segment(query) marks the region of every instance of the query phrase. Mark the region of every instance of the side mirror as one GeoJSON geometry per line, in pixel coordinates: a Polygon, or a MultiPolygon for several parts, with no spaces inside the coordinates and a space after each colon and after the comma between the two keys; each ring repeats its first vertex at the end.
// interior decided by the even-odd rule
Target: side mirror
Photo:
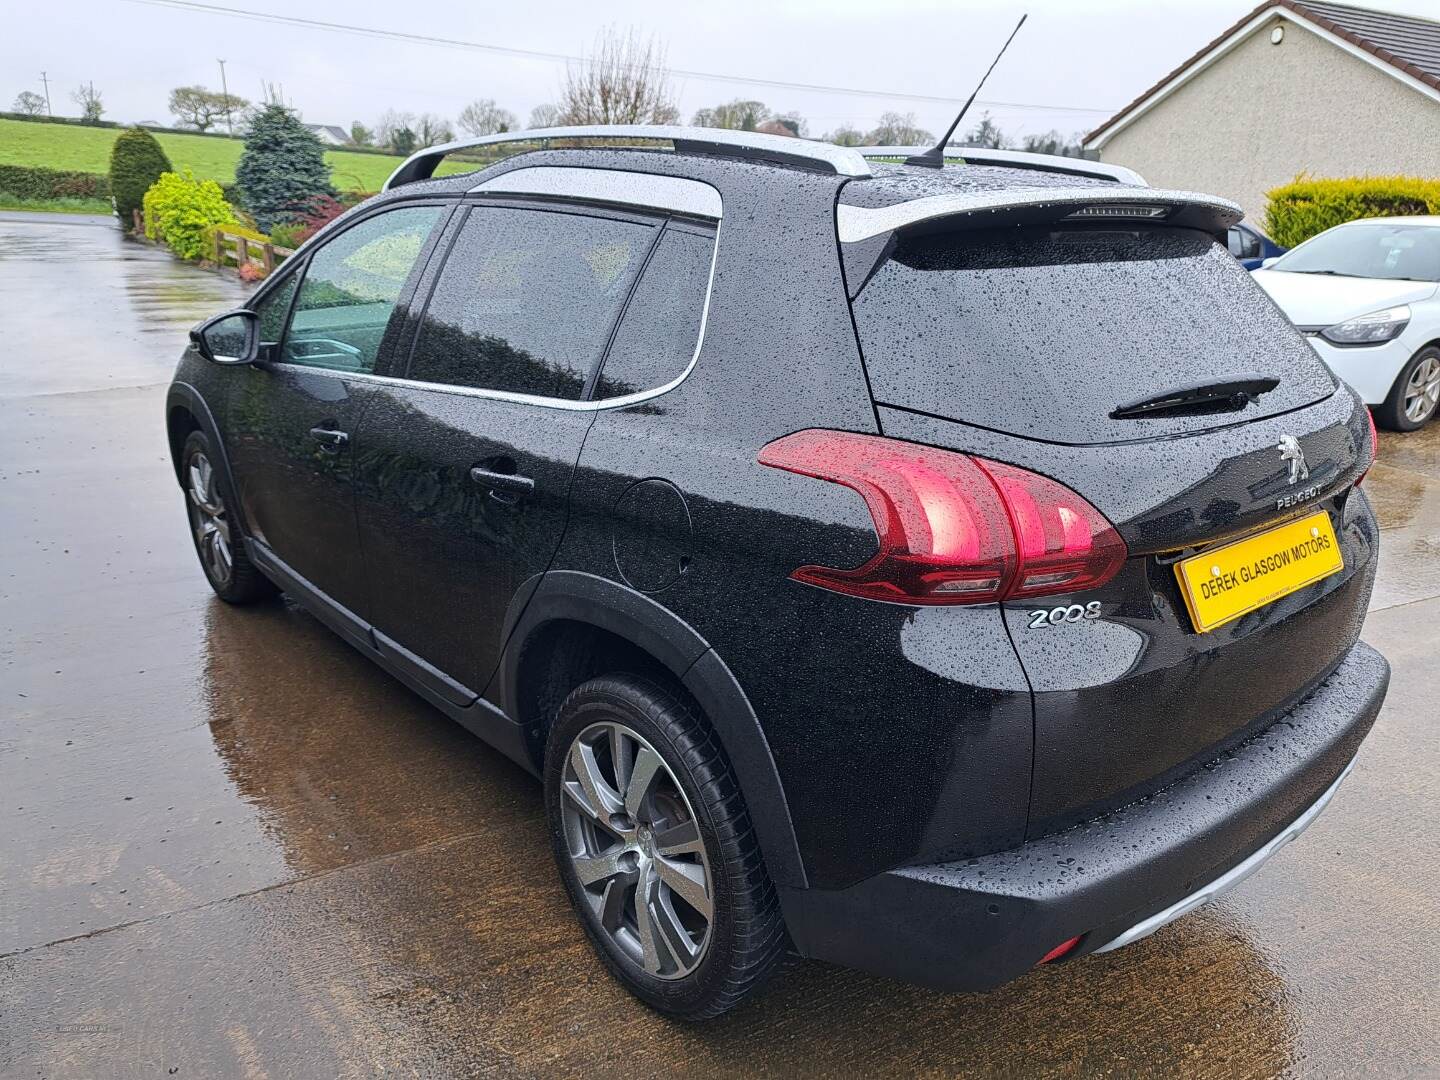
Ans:
{"type": "Polygon", "coordinates": [[[258,332],[258,316],[254,312],[243,309],[219,315],[200,324],[190,330],[190,339],[202,357],[217,364],[236,365],[252,363],[257,358],[258,332]]]}
{"type": "Polygon", "coordinates": [[[1273,256],[1268,258],[1263,259],[1259,265],[1259,269],[1267,269],[1273,266],[1277,262],[1279,261],[1280,256],[1273,256]]]}

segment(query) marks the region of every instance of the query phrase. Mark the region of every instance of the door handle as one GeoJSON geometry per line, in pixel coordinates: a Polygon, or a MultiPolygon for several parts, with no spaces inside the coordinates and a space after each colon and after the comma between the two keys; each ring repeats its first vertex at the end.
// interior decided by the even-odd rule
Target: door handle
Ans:
{"type": "Polygon", "coordinates": [[[348,443],[348,432],[322,427],[310,428],[310,434],[327,452],[336,453],[348,443]]]}
{"type": "Polygon", "coordinates": [[[513,503],[520,497],[527,497],[533,495],[535,490],[535,482],[532,478],[509,472],[494,471],[477,465],[470,470],[470,477],[477,485],[487,488],[497,500],[507,503],[513,503]]]}

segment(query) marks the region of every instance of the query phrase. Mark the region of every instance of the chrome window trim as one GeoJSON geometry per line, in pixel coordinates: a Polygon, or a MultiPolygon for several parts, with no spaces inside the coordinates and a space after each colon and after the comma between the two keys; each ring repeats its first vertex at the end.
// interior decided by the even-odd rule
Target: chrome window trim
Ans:
{"type": "Polygon", "coordinates": [[[873,174],[866,159],[854,149],[805,139],[763,133],[666,125],[597,125],[549,128],[505,133],[456,141],[422,149],[411,155],[392,173],[381,190],[390,190],[401,185],[432,177],[434,169],[449,154],[468,149],[512,143],[534,143],[536,150],[549,149],[551,140],[572,141],[582,139],[603,140],[599,149],[623,150],[636,148],[613,145],[618,141],[671,143],[676,152],[697,151],[715,153],[730,149],[739,152],[736,156],[769,158],[773,161],[823,167],[840,176],[867,177],[873,174]]]}
{"type": "Polygon", "coordinates": [[[378,384],[417,389],[574,411],[595,411],[627,407],[657,398],[677,388],[687,379],[697,364],[705,339],[720,244],[720,230],[718,222],[696,344],[689,362],[679,375],[661,386],[619,397],[597,400],[581,401],[491,389],[430,382],[402,377],[356,372],[345,372],[334,369],[281,362],[267,363],[268,368],[312,374],[320,374],[378,384]]]}
{"type": "Polygon", "coordinates": [[[1169,206],[1177,209],[1192,207],[1211,212],[1217,219],[1226,218],[1225,227],[1240,219],[1242,212],[1238,205],[1218,197],[1192,192],[1147,188],[1097,188],[1068,190],[1034,189],[1010,193],[952,194],[930,196],[882,207],[864,207],[841,203],[836,210],[838,238],[843,243],[853,243],[931,219],[951,216],[996,213],[1017,209],[1055,207],[1081,207],[1094,204],[1113,203],[1169,206]]]}
{"type": "Polygon", "coordinates": [[[468,193],[533,195],[630,206],[716,220],[721,220],[723,207],[720,192],[708,183],[689,178],[621,170],[562,166],[529,166],[515,169],[470,188],[468,193]]]}

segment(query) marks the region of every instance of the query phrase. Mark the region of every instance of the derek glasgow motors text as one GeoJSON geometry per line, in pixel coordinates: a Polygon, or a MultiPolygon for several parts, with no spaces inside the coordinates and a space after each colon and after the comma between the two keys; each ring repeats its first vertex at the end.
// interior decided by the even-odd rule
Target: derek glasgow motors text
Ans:
{"type": "Polygon", "coordinates": [[[1290,547],[1259,558],[1234,570],[1200,582],[1201,595],[1207,599],[1220,595],[1229,590],[1260,579],[1269,574],[1286,567],[1300,563],[1314,556],[1332,550],[1334,543],[1332,537],[1325,533],[1299,541],[1290,547]]]}

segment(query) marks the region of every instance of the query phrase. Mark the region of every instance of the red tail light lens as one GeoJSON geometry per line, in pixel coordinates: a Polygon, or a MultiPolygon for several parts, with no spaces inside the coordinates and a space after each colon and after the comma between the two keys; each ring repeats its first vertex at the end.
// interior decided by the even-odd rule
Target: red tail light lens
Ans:
{"type": "Polygon", "coordinates": [[[1365,411],[1369,427],[1371,454],[1370,461],[1354,482],[1354,486],[1359,487],[1378,458],[1378,433],[1374,419],[1370,409],[1366,406],[1365,411]]]}
{"type": "Polygon", "coordinates": [[[880,549],[868,562],[851,570],[805,565],[791,573],[794,579],[850,595],[911,604],[970,604],[1074,591],[1097,586],[1115,575],[1127,555],[1124,544],[1108,521],[1079,495],[1053,480],[1015,467],[970,456],[871,435],[813,429],[794,433],[764,447],[758,458],[762,464],[849,487],[863,496],[875,525],[880,549]]]}

